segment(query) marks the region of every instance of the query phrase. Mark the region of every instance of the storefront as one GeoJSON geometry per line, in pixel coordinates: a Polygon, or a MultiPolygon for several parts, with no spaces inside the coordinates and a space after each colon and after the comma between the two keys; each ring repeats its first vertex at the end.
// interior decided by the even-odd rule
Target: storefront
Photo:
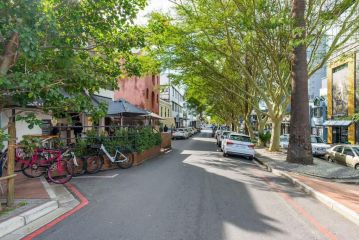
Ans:
{"type": "Polygon", "coordinates": [[[328,143],[348,143],[355,144],[359,142],[359,131],[358,124],[353,123],[351,120],[354,114],[359,112],[359,65],[359,51],[357,49],[342,54],[332,61],[328,66],[328,120],[323,124],[327,127],[328,133],[328,143]]]}

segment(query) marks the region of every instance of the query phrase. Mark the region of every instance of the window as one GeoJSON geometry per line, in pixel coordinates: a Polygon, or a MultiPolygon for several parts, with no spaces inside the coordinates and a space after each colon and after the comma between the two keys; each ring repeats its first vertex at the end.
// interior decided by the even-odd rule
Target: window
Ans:
{"type": "Polygon", "coordinates": [[[355,156],[352,150],[350,149],[352,148],[346,147],[345,147],[343,152],[345,155],[354,157],[355,156]]]}
{"type": "Polygon", "coordinates": [[[318,107],[314,108],[314,117],[319,118],[323,117],[322,116],[322,108],[321,107],[318,107]]]}
{"type": "Polygon", "coordinates": [[[321,137],[317,136],[312,136],[311,139],[311,143],[323,143],[323,139],[322,141],[321,137]]]}
{"type": "Polygon", "coordinates": [[[230,138],[232,140],[236,141],[249,142],[250,144],[251,140],[250,137],[238,135],[230,135],[229,139],[230,138]]]}
{"type": "Polygon", "coordinates": [[[147,87],[146,92],[146,97],[148,100],[149,96],[149,89],[147,87]]]}
{"type": "Polygon", "coordinates": [[[161,106],[160,115],[162,118],[163,114],[163,107],[161,106]]]}
{"type": "Polygon", "coordinates": [[[152,90],[151,99],[151,103],[152,109],[154,107],[155,101],[155,95],[153,91],[152,90]]]}
{"type": "Polygon", "coordinates": [[[159,103],[159,95],[157,93],[157,103],[159,103]]]}
{"type": "Polygon", "coordinates": [[[155,85],[155,80],[156,76],[154,75],[152,75],[152,84],[155,85]]]}
{"type": "Polygon", "coordinates": [[[334,148],[334,151],[340,153],[342,153],[343,149],[343,147],[341,146],[337,146],[339,147],[334,148]]]}

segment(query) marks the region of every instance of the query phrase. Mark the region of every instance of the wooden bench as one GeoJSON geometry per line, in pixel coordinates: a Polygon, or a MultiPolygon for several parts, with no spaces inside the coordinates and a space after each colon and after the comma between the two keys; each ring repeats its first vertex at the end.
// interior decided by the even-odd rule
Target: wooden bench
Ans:
{"type": "MultiPolygon", "coordinates": [[[[18,175],[16,174],[12,174],[14,175],[4,176],[5,177],[0,177],[0,189],[2,193],[3,195],[4,193],[3,189],[1,183],[1,182],[7,180],[14,178],[18,175]]],[[[0,211],[2,211],[2,207],[0,202],[0,211]]]]}

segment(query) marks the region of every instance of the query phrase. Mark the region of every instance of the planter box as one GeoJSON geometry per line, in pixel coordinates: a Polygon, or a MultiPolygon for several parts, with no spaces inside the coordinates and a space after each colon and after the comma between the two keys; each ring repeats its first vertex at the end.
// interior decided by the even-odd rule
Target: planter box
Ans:
{"type": "Polygon", "coordinates": [[[161,134],[162,142],[161,144],[161,148],[167,149],[165,148],[171,148],[171,133],[169,132],[164,132],[162,133],[161,134]]]}
{"type": "Polygon", "coordinates": [[[134,160],[134,166],[136,166],[140,165],[147,160],[160,154],[161,150],[161,146],[156,146],[156,147],[143,151],[145,152],[139,153],[135,153],[133,154],[134,160]]]}

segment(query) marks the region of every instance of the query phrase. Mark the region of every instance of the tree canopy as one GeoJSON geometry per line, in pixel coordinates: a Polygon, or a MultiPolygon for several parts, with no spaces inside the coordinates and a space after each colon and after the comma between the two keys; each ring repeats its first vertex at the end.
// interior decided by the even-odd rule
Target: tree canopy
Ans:
{"type": "MultiPolygon", "coordinates": [[[[176,6],[176,13],[171,16],[156,13],[152,15],[152,19],[149,24],[152,34],[149,43],[154,56],[159,58],[165,68],[175,69],[177,74],[173,78],[186,85],[195,92],[206,92],[200,95],[199,101],[210,103],[211,114],[216,114],[226,122],[231,121],[232,115],[237,123],[240,117],[247,119],[246,124],[250,129],[249,116],[253,110],[260,114],[260,119],[267,119],[261,115],[268,116],[272,126],[271,150],[278,150],[280,130],[282,120],[286,114],[290,102],[291,88],[291,63],[293,56],[293,50],[300,42],[295,37],[297,33],[304,30],[296,27],[291,16],[292,1],[236,0],[183,0],[174,2],[176,6]],[[264,103],[267,109],[264,113],[260,107],[260,103],[264,103]]],[[[359,28],[358,13],[359,1],[345,1],[315,0],[309,1],[305,17],[308,24],[305,29],[306,37],[303,41],[308,50],[308,68],[309,76],[313,75],[318,69],[322,68],[333,53],[349,41],[359,28]],[[328,34],[335,27],[337,34],[332,36],[328,34]]]]}

